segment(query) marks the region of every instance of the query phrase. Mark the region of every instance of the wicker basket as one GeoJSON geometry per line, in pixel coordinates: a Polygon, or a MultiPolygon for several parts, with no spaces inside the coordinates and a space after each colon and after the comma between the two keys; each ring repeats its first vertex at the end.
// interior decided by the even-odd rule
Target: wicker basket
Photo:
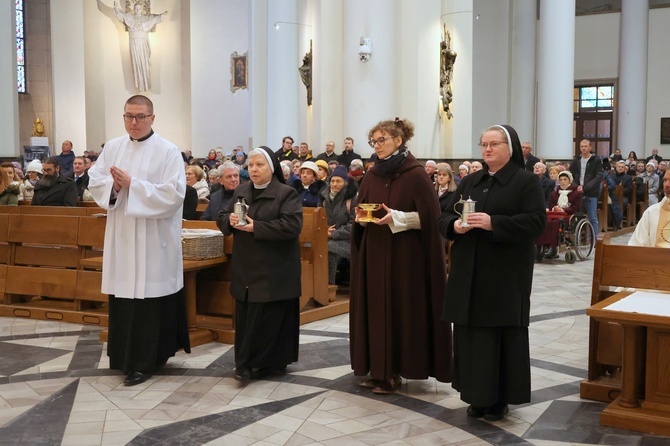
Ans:
{"type": "Polygon", "coordinates": [[[224,256],[224,235],[219,231],[208,229],[182,229],[181,238],[182,236],[182,245],[183,259],[188,260],[202,260],[220,257],[224,256]]]}

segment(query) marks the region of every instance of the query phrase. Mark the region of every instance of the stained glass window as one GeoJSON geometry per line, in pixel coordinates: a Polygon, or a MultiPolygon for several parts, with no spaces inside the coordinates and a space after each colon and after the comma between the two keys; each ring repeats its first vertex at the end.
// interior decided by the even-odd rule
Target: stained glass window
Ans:
{"type": "Polygon", "coordinates": [[[17,89],[19,93],[26,93],[25,51],[24,28],[24,0],[15,0],[16,20],[16,40],[17,62],[17,89]]]}

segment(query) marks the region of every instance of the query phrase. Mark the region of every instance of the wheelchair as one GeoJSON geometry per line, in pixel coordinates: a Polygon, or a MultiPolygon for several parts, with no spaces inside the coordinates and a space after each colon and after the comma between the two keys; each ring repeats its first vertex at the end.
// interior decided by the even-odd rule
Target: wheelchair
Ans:
{"type": "Polygon", "coordinates": [[[550,247],[558,249],[564,245],[566,249],[564,256],[566,262],[570,264],[575,263],[577,258],[583,261],[589,258],[594,249],[595,243],[595,232],[593,227],[586,217],[584,213],[579,212],[569,216],[564,213],[549,211],[547,214],[547,225],[545,229],[545,233],[536,241],[536,261],[541,262],[550,247]]]}

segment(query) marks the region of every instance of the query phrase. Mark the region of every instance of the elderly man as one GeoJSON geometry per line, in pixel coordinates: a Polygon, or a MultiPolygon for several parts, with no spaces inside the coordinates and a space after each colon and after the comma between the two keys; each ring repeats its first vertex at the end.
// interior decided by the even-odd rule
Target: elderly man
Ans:
{"type": "Polygon", "coordinates": [[[470,165],[470,173],[474,173],[478,171],[483,169],[483,166],[481,162],[477,161],[473,161],[470,165]]]}
{"type": "Polygon", "coordinates": [[[539,181],[544,193],[545,201],[545,208],[549,209],[549,204],[552,192],[554,191],[555,185],[555,181],[551,179],[545,174],[547,169],[545,164],[541,162],[537,162],[534,166],[533,173],[538,177],[539,181]]]}
{"type": "Polygon", "coordinates": [[[206,209],[201,217],[202,220],[216,221],[219,212],[227,206],[233,195],[234,190],[240,183],[240,179],[238,167],[230,161],[226,161],[218,168],[220,188],[210,196],[210,201],[206,209]]]}
{"type": "Polygon", "coordinates": [[[437,163],[433,160],[427,160],[425,163],[424,170],[425,168],[426,173],[430,179],[433,184],[435,183],[435,173],[437,169],[437,163]]]}
{"type": "Polygon", "coordinates": [[[335,152],[335,144],[332,140],[326,142],[325,152],[320,154],[316,158],[316,160],[323,160],[327,163],[333,161],[337,161],[338,156],[335,152]]]}
{"type": "Polygon", "coordinates": [[[58,157],[50,157],[42,164],[43,172],[43,176],[36,184],[34,188],[34,194],[30,205],[43,206],[76,206],[78,199],[77,188],[74,182],[61,174],[58,157]]]}
{"type": "Polygon", "coordinates": [[[220,183],[220,175],[219,171],[220,165],[219,168],[211,169],[207,172],[208,180],[208,184],[211,194],[215,193],[216,191],[221,190],[222,187],[220,183]]]}
{"type": "Polygon", "coordinates": [[[73,145],[71,141],[67,140],[62,143],[62,150],[61,154],[56,157],[58,160],[60,167],[61,175],[68,176],[73,170],[73,164],[75,156],[73,149],[73,145]]]}
{"type": "Polygon", "coordinates": [[[540,161],[540,159],[532,155],[532,147],[530,142],[527,141],[522,143],[522,150],[524,161],[525,169],[529,171],[533,172],[535,164],[540,161]]]}
{"type": "Polygon", "coordinates": [[[665,197],[659,203],[652,205],[645,211],[637,225],[634,232],[629,241],[629,245],[636,246],[659,247],[670,248],[670,171],[666,171],[663,178],[663,189],[665,197]]]}
{"type": "Polygon", "coordinates": [[[102,273],[102,292],[109,295],[109,337],[107,350],[110,368],[120,370],[125,374],[124,385],[131,386],[144,382],[181,348],[190,353],[190,346],[183,290],[183,272],[181,234],[182,207],[185,195],[186,182],[182,156],[177,146],[153,132],[152,125],[155,119],[152,101],[143,95],[134,95],[126,101],[123,117],[128,134],[108,141],[96,163],[89,171],[89,191],[99,206],[107,210],[102,273]]]}

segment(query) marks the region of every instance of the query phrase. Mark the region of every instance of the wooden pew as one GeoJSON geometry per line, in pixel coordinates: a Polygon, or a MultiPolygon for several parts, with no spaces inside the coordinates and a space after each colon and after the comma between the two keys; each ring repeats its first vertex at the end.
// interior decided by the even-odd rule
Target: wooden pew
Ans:
{"type": "Polygon", "coordinates": [[[593,228],[600,232],[607,232],[609,225],[608,219],[609,215],[609,208],[608,203],[609,193],[607,185],[603,184],[600,196],[598,197],[597,212],[598,222],[599,228],[593,228]]]}
{"type": "MultiPolygon", "coordinates": [[[[622,245],[612,245],[610,232],[598,236],[595,253],[593,278],[591,294],[591,306],[615,294],[614,287],[629,287],[665,291],[670,291],[670,263],[668,259],[669,253],[667,249],[660,248],[637,247],[622,245]]],[[[620,395],[623,340],[623,331],[620,325],[612,323],[603,323],[590,319],[588,377],[580,386],[580,397],[607,402],[613,401],[620,395]]]]}

